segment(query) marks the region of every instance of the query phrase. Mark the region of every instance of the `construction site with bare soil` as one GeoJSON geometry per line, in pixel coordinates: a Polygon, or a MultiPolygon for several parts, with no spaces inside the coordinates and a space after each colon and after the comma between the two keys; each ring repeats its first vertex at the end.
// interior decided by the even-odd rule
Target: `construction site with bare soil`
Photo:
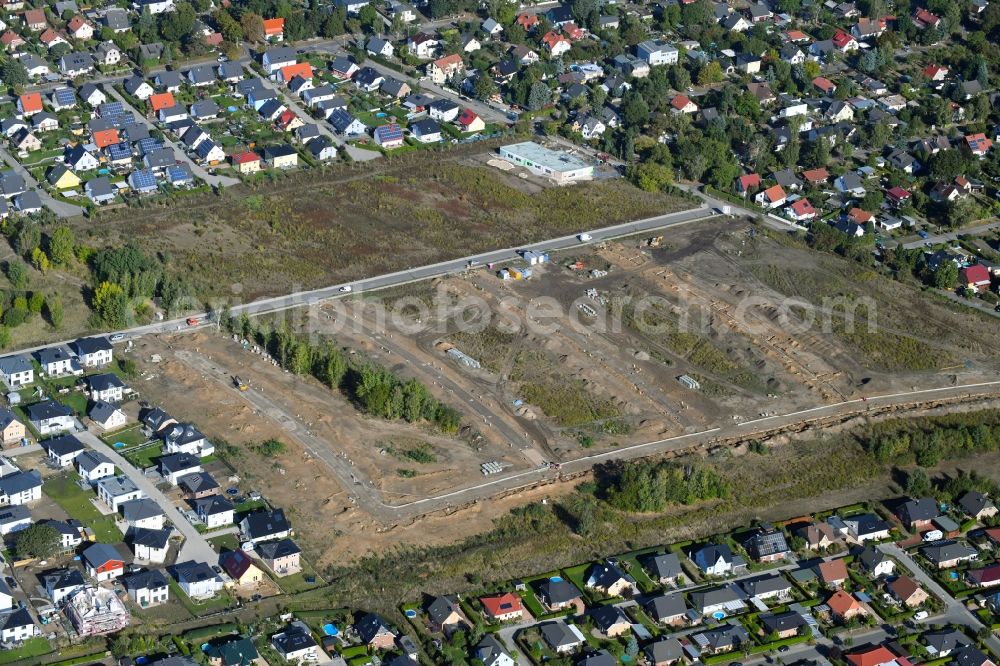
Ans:
{"type": "Polygon", "coordinates": [[[303,548],[320,567],[404,543],[445,544],[483,530],[515,506],[567,493],[596,464],[621,458],[709,451],[815,426],[995,397],[999,392],[995,322],[850,261],[811,249],[738,220],[719,219],[673,228],[664,236],[628,238],[498,266],[474,266],[460,275],[326,302],[291,314],[283,325],[426,387],[436,400],[459,411],[462,426],[452,433],[425,423],[364,415],[353,396],[284,369],[253,342],[220,331],[137,339],[135,355],[147,380],[139,388],[147,400],[198,424],[218,446],[244,490],[257,490],[290,513],[303,548]],[[271,438],[288,444],[278,457],[261,456],[253,445],[271,438]]]}

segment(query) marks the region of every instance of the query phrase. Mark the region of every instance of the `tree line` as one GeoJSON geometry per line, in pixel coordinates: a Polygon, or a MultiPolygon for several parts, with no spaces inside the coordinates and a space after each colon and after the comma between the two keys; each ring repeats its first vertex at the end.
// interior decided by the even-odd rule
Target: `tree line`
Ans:
{"type": "Polygon", "coordinates": [[[1000,447],[1000,410],[993,409],[972,413],[964,413],[907,420],[892,420],[872,425],[859,435],[858,439],[864,449],[879,462],[900,465],[916,464],[922,467],[933,467],[944,459],[959,458],[978,453],[996,452],[1000,447]]]}
{"type": "Polygon", "coordinates": [[[330,388],[341,392],[366,414],[388,420],[404,420],[410,423],[428,421],[445,433],[456,433],[461,425],[461,414],[456,409],[437,400],[424,384],[415,379],[405,380],[360,354],[347,354],[330,339],[316,342],[290,330],[285,322],[275,327],[254,322],[244,313],[234,318],[227,308],[220,313],[220,326],[227,331],[253,341],[268,351],[281,367],[297,375],[310,375],[330,388]]]}

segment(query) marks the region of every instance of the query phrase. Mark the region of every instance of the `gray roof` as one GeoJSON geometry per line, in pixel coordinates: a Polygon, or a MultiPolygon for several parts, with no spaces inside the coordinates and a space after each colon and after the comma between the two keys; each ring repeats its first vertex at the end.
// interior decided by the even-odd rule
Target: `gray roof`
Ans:
{"type": "Polygon", "coordinates": [[[98,451],[86,450],[79,455],[76,459],[77,465],[86,471],[90,471],[97,468],[100,464],[110,464],[111,462],[107,456],[98,451]]]}
{"type": "Polygon", "coordinates": [[[234,509],[234,505],[221,495],[213,495],[211,496],[197,499],[193,501],[193,505],[197,514],[207,516],[217,515],[234,509]]]}
{"type": "Polygon", "coordinates": [[[686,604],[682,594],[671,594],[657,596],[650,599],[646,602],[644,607],[649,615],[655,620],[659,622],[665,619],[679,616],[687,612],[686,604]]]}
{"type": "Polygon", "coordinates": [[[36,470],[19,471],[0,478],[0,495],[13,495],[18,494],[33,488],[41,487],[42,482],[40,473],[36,470]]]}
{"type": "Polygon", "coordinates": [[[476,646],[474,652],[475,658],[483,662],[484,666],[493,666],[504,657],[511,658],[511,656],[497,638],[492,634],[486,634],[480,642],[476,646]]]}
{"type": "Polygon", "coordinates": [[[659,554],[646,559],[643,563],[645,567],[655,579],[668,579],[675,578],[683,573],[679,558],[676,553],[672,553],[659,554]]]}
{"type": "Polygon", "coordinates": [[[135,528],[131,532],[131,540],[134,545],[142,545],[151,548],[160,549],[165,548],[168,544],[171,533],[171,529],[157,529],[135,528]]]}
{"type": "Polygon", "coordinates": [[[691,602],[694,607],[700,611],[715,605],[736,602],[741,600],[739,596],[730,586],[713,588],[692,592],[690,596],[691,602]]]}
{"type": "Polygon", "coordinates": [[[678,639],[674,638],[666,638],[647,645],[645,649],[647,657],[652,663],[671,662],[680,660],[684,655],[684,648],[678,639]]]}
{"type": "Polygon", "coordinates": [[[159,569],[152,569],[154,570],[143,571],[128,575],[123,577],[122,581],[127,589],[131,590],[154,589],[160,589],[169,585],[168,581],[163,571],[159,569]]]}
{"type": "Polygon", "coordinates": [[[95,543],[87,548],[82,552],[82,556],[87,563],[93,567],[97,568],[110,561],[124,561],[121,555],[114,546],[104,543],[95,543]]]}
{"type": "Polygon", "coordinates": [[[435,598],[428,606],[426,611],[430,619],[435,623],[439,625],[443,624],[446,619],[454,612],[458,609],[457,603],[452,599],[445,596],[441,596],[435,598]]]}
{"type": "Polygon", "coordinates": [[[193,468],[200,465],[200,459],[188,453],[176,453],[159,458],[157,461],[162,474],[171,474],[183,470],[193,468]]]}
{"type": "Polygon", "coordinates": [[[263,543],[256,546],[256,549],[261,558],[268,559],[275,559],[281,557],[286,557],[301,552],[301,550],[293,540],[287,538],[276,541],[263,543]]]}
{"type": "Polygon", "coordinates": [[[27,355],[21,354],[0,357],[0,373],[7,375],[28,371],[33,369],[33,365],[27,355]]]}
{"type": "Polygon", "coordinates": [[[103,373],[90,376],[88,382],[92,391],[105,391],[111,389],[125,387],[124,383],[114,373],[103,373]]]}
{"type": "Polygon", "coordinates": [[[63,435],[58,437],[52,438],[41,442],[42,447],[48,452],[57,456],[63,456],[84,451],[86,447],[83,442],[73,435],[63,435]]]}
{"type": "Polygon", "coordinates": [[[538,586],[539,594],[549,605],[567,603],[581,597],[581,592],[571,583],[565,580],[546,580],[538,586]]]}
{"type": "Polygon", "coordinates": [[[31,518],[30,510],[25,505],[13,505],[0,508],[0,525],[8,525],[26,520],[31,518]]]}
{"type": "Polygon", "coordinates": [[[978,551],[967,544],[955,541],[942,541],[922,548],[921,553],[934,564],[959,559],[965,559],[975,557],[978,551]]]}
{"type": "Polygon", "coordinates": [[[739,586],[750,596],[765,595],[789,589],[791,587],[789,582],[785,578],[779,574],[772,574],[770,575],[764,575],[741,581],[739,586]]]}
{"type": "Polygon", "coordinates": [[[219,488],[219,484],[215,480],[208,472],[200,471],[181,476],[178,480],[178,484],[184,492],[202,492],[208,490],[219,488]]]}
{"type": "Polygon", "coordinates": [[[124,519],[129,522],[133,522],[164,515],[164,511],[160,507],[155,500],[147,498],[142,498],[128,501],[122,504],[120,509],[124,519]]]}
{"type": "Polygon", "coordinates": [[[557,621],[545,623],[539,626],[540,633],[546,642],[553,647],[568,646],[577,645],[581,642],[577,635],[571,631],[568,625],[562,619],[557,621]]]}
{"type": "Polygon", "coordinates": [[[34,422],[57,417],[68,416],[72,414],[72,410],[60,403],[51,400],[28,406],[27,411],[30,420],[34,422]]]}
{"type": "Polygon", "coordinates": [[[984,509],[993,504],[988,496],[978,491],[973,490],[965,493],[959,498],[958,503],[965,513],[971,516],[975,516],[984,509]]]}
{"type": "Polygon", "coordinates": [[[88,413],[89,417],[96,422],[105,424],[112,415],[119,410],[115,406],[107,402],[99,400],[93,404],[88,413]]]}

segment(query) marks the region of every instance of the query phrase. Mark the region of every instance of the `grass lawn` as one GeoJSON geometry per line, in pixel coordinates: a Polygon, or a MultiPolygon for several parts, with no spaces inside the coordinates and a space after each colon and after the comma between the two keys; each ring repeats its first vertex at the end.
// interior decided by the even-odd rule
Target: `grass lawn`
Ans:
{"type": "Polygon", "coordinates": [[[90,500],[94,496],[89,492],[82,489],[75,483],[79,477],[74,473],[67,473],[52,477],[45,481],[42,488],[43,492],[54,500],[69,516],[78,520],[86,526],[94,530],[96,538],[99,542],[112,543],[121,541],[122,536],[115,523],[114,515],[104,516],[94,507],[90,500]]]}
{"type": "Polygon", "coordinates": [[[171,577],[169,581],[170,593],[172,597],[180,602],[189,613],[196,616],[223,609],[233,604],[233,598],[227,590],[223,589],[219,594],[212,598],[204,600],[194,600],[187,596],[176,582],[171,577]]]}
{"type": "Polygon", "coordinates": [[[594,601],[589,597],[591,596],[585,586],[585,580],[587,572],[591,567],[593,563],[586,563],[569,568],[562,569],[564,579],[572,583],[586,597],[588,601],[594,601]]]}
{"type": "Polygon", "coordinates": [[[144,434],[140,425],[136,424],[113,432],[103,434],[100,439],[110,446],[113,446],[116,442],[121,442],[125,444],[127,448],[138,446],[147,442],[148,438],[144,434]]]}
{"type": "Polygon", "coordinates": [[[221,552],[223,550],[238,550],[240,546],[239,541],[236,535],[231,533],[208,539],[208,541],[212,546],[212,547],[221,552]]]}
{"type": "Polygon", "coordinates": [[[134,449],[128,451],[123,454],[126,459],[135,466],[142,469],[155,465],[155,459],[162,457],[162,452],[160,447],[156,444],[134,449]]]}
{"type": "Polygon", "coordinates": [[[33,637],[25,641],[21,648],[13,649],[5,649],[0,652],[0,664],[5,664],[15,662],[24,659],[41,656],[52,652],[52,648],[46,638],[40,637],[33,637]]]}
{"type": "Polygon", "coordinates": [[[86,414],[88,399],[83,393],[77,392],[71,392],[71,393],[61,396],[57,400],[71,409],[78,416],[82,416],[86,414]]]}
{"type": "Polygon", "coordinates": [[[517,591],[525,607],[535,618],[540,618],[547,613],[536,598],[531,589],[517,591]]]}
{"type": "Polygon", "coordinates": [[[167,603],[148,608],[140,608],[130,604],[130,608],[134,614],[146,620],[168,624],[185,621],[191,619],[192,615],[183,604],[179,603],[176,598],[172,598],[167,603]]]}
{"type": "Polygon", "coordinates": [[[271,576],[285,594],[292,594],[313,588],[324,583],[318,576],[310,564],[300,557],[300,563],[303,571],[293,575],[283,577],[279,577],[275,575],[271,576]],[[312,584],[305,581],[305,577],[313,577],[314,581],[312,584]]]}

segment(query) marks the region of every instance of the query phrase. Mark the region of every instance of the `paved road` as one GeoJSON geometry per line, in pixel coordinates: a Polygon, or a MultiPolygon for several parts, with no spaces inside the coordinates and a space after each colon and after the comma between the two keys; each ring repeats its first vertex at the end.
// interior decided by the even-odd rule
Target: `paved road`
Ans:
{"type": "MultiPolygon", "coordinates": [[[[330,125],[326,120],[316,121],[298,102],[296,96],[286,89],[282,89],[269,79],[265,77],[260,77],[264,86],[274,91],[284,99],[284,104],[301,118],[305,122],[315,122],[321,133],[333,141],[336,146],[341,147],[356,161],[368,161],[382,157],[381,152],[361,149],[346,143],[340,136],[330,129],[330,125]]],[[[249,66],[249,60],[243,64],[245,70],[253,77],[259,77],[258,73],[249,66]]]]}
{"type": "Polygon", "coordinates": [[[42,203],[60,218],[74,217],[83,214],[84,209],[80,207],[54,198],[45,190],[41,187],[29,171],[22,166],[5,148],[0,147],[0,157],[12,170],[20,175],[29,189],[35,189],[38,193],[42,203]]]}
{"type": "MultiPolygon", "coordinates": [[[[183,148],[168,138],[167,133],[163,132],[163,141],[165,146],[174,150],[175,154],[188,164],[195,176],[203,180],[214,187],[221,185],[225,187],[236,185],[240,183],[238,179],[226,176],[210,175],[206,170],[191,159],[183,148]]],[[[157,130],[155,124],[148,119],[146,115],[133,108],[125,98],[111,85],[104,86],[107,93],[122,103],[127,110],[132,112],[140,122],[144,123],[150,130],[157,130]]]]}
{"type": "MultiPolygon", "coordinates": [[[[911,571],[916,579],[931,593],[941,599],[945,606],[944,613],[925,619],[924,624],[939,624],[947,622],[969,626],[975,634],[985,627],[979,619],[949,593],[918,565],[908,553],[896,545],[890,543],[877,546],[882,552],[895,558],[911,571]]],[[[1000,641],[991,630],[986,642],[993,654],[1000,654],[1000,641]]]]}
{"type": "Polygon", "coordinates": [[[902,244],[903,249],[911,249],[924,247],[928,244],[932,245],[957,240],[959,236],[974,235],[980,234],[995,229],[1000,229],[1000,221],[994,222],[941,234],[932,235],[925,239],[920,238],[902,244]]]}
{"type": "Polygon", "coordinates": [[[185,538],[178,557],[179,561],[193,560],[213,564],[217,562],[218,556],[204,536],[197,531],[171,500],[164,495],[151,480],[115,450],[109,447],[93,434],[88,431],[75,433],[87,446],[105,455],[151,499],[155,501],[165,513],[168,519],[185,538]]]}
{"type": "MultiPolygon", "coordinates": [[[[507,123],[506,110],[479,101],[471,98],[464,98],[452,90],[443,88],[433,83],[428,79],[419,79],[419,85],[422,90],[450,100],[463,107],[469,107],[487,122],[507,123]]],[[[301,49],[312,52],[328,54],[336,56],[348,54],[336,39],[311,43],[301,49]]],[[[385,76],[408,81],[413,88],[416,80],[403,73],[370,59],[365,61],[364,65],[371,67],[385,76]]]]}

